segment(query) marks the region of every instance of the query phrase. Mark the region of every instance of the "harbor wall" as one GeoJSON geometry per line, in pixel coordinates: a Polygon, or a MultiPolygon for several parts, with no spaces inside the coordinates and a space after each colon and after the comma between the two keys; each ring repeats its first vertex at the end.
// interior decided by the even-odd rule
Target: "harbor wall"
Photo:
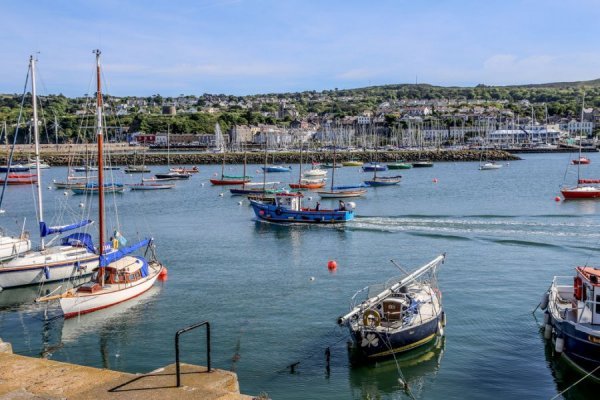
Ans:
{"type": "MultiPolygon", "coordinates": [[[[405,151],[377,151],[345,152],[337,153],[336,159],[339,163],[346,160],[389,162],[400,160],[408,161],[429,160],[436,162],[453,162],[480,161],[483,155],[487,160],[505,161],[520,160],[518,156],[499,150],[489,150],[484,152],[477,150],[437,150],[425,151],[407,150],[405,151]]],[[[174,151],[168,156],[166,152],[140,151],[133,151],[123,147],[122,151],[110,153],[110,164],[115,165],[131,165],[135,164],[156,165],[167,165],[169,158],[172,165],[219,164],[223,161],[223,153],[189,152],[174,151]]],[[[70,162],[74,165],[82,165],[83,155],[74,157],[67,152],[51,151],[42,151],[41,156],[44,161],[53,166],[67,166],[70,162]]],[[[269,152],[267,155],[268,163],[287,164],[300,162],[300,152],[269,152]]],[[[319,152],[304,152],[302,156],[305,163],[316,162],[333,162],[333,152],[317,151],[319,152]]],[[[265,152],[246,152],[247,162],[251,164],[263,164],[265,160],[265,152]]],[[[241,164],[244,160],[244,153],[238,152],[227,152],[225,156],[227,164],[241,164]]],[[[17,152],[13,158],[13,163],[31,157],[31,153],[17,152]]],[[[6,165],[6,156],[0,158],[2,164],[6,165]]]]}

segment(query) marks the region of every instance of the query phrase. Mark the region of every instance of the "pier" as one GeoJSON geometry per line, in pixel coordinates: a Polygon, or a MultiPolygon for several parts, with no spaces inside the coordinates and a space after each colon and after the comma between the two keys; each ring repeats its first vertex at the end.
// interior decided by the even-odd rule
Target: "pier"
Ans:
{"type": "Polygon", "coordinates": [[[0,341],[0,398],[13,399],[99,399],[140,399],[149,400],[158,399],[171,400],[197,399],[210,400],[250,400],[255,397],[240,394],[237,375],[232,372],[215,369],[208,373],[206,367],[181,363],[181,387],[176,386],[176,365],[172,364],[146,374],[133,374],[66,363],[40,358],[29,357],[13,354],[10,344],[0,341]]]}

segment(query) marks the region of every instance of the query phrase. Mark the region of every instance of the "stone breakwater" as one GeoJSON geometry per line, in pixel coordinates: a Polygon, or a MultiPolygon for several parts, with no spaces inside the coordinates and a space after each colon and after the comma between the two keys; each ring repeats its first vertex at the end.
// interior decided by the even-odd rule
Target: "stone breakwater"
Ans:
{"type": "MultiPolygon", "coordinates": [[[[429,160],[436,162],[455,162],[478,161],[482,159],[482,152],[478,150],[452,150],[408,151],[381,151],[343,152],[337,153],[336,158],[338,162],[353,160],[367,162],[376,160],[380,162],[392,162],[398,160],[410,161],[429,160]]],[[[142,152],[122,151],[110,155],[110,162],[114,165],[131,165],[135,164],[156,165],[167,165],[167,156],[166,152],[155,153],[151,151],[142,152]]],[[[215,153],[184,152],[170,153],[170,165],[220,164],[223,159],[223,154],[215,153]]],[[[41,157],[45,162],[53,166],[69,166],[69,159],[75,165],[83,164],[80,157],[74,163],[68,153],[52,152],[42,152],[41,157]]],[[[285,164],[300,162],[300,152],[268,152],[268,163],[285,164]]],[[[303,152],[303,159],[305,163],[316,162],[321,163],[333,161],[333,152],[303,152]]],[[[504,151],[494,150],[488,150],[484,155],[487,160],[507,161],[520,160],[519,157],[504,151]]],[[[244,152],[225,153],[226,164],[242,164],[244,159],[244,152]]],[[[265,156],[264,152],[247,152],[247,162],[253,164],[263,164],[265,156]]],[[[26,160],[32,153],[16,153],[13,160],[26,160]]],[[[0,162],[6,165],[6,158],[2,157],[0,162]]]]}

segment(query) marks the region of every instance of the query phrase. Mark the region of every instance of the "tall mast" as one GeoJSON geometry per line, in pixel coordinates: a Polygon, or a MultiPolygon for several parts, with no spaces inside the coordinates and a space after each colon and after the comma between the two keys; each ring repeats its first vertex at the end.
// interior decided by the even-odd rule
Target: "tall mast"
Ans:
{"type": "MultiPolygon", "coordinates": [[[[102,115],[102,104],[101,82],[100,59],[101,51],[97,49],[93,51],[96,55],[97,83],[97,95],[96,112],[97,118],[96,127],[98,158],[97,164],[98,168],[98,202],[99,236],[99,254],[101,258],[104,252],[104,229],[104,201],[103,150],[103,138],[102,115]]],[[[104,268],[100,268],[99,278],[102,285],[104,284],[104,268]]]]}
{"type": "Polygon", "coordinates": [[[585,98],[585,92],[584,92],[582,100],[581,118],[580,122],[579,143],[579,153],[577,167],[577,183],[579,186],[580,175],[581,153],[582,148],[581,137],[583,133],[584,108],[585,98]]]}
{"type": "Polygon", "coordinates": [[[329,190],[333,191],[334,185],[334,180],[336,165],[336,141],[335,134],[334,132],[333,141],[333,147],[334,145],[333,154],[333,164],[331,182],[331,189],[329,190]]]}
{"type": "Polygon", "coordinates": [[[298,183],[300,186],[302,179],[302,166],[303,158],[302,160],[303,143],[301,139],[300,144],[300,156],[299,173],[299,178],[298,183]]]}
{"type": "MultiPolygon", "coordinates": [[[[30,58],[30,64],[32,80],[32,98],[33,120],[33,129],[35,145],[35,157],[36,167],[37,189],[39,221],[42,222],[44,219],[43,213],[42,198],[41,179],[40,160],[39,143],[38,120],[37,108],[36,91],[35,66],[35,60],[33,54],[30,58]]],[[[42,251],[46,247],[42,236],[40,246],[42,251]]]]}

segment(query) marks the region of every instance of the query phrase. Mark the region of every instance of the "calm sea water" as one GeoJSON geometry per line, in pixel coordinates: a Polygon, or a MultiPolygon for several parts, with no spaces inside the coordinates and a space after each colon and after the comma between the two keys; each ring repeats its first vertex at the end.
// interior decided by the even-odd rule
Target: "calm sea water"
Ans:
{"type": "MultiPolygon", "coordinates": [[[[174,332],[196,321],[209,320],[212,326],[213,367],[237,371],[243,393],[256,394],[263,392],[275,399],[408,398],[398,383],[398,367],[393,360],[366,367],[350,367],[346,351],[347,331],[336,326],[336,318],[348,311],[350,298],[357,290],[399,274],[390,259],[412,269],[445,252],[448,257],[438,276],[448,320],[445,339],[422,352],[399,358],[398,364],[415,397],[430,399],[534,398],[549,399],[576,381],[579,376],[549,355],[532,312],[554,275],[571,275],[574,265],[599,262],[600,201],[554,202],[571,155],[529,155],[496,171],[477,171],[477,163],[438,163],[432,168],[401,171],[403,182],[397,187],[371,189],[365,198],[356,200],[358,218],[344,227],[284,226],[256,222],[247,201],[229,195],[227,188],[213,187],[207,181],[221,166],[204,166],[190,181],[177,183],[177,189],[161,192],[128,192],[108,201],[112,208],[118,208],[119,219],[109,218],[111,228],[120,223],[122,234],[131,239],[149,234],[156,239],[158,257],[168,266],[170,279],[136,301],[66,322],[56,316],[56,309],[21,303],[36,296],[38,287],[0,292],[0,337],[12,344],[16,353],[132,372],[146,372],[174,362],[174,332]],[[324,348],[331,347],[331,370],[325,371],[324,348]],[[337,260],[338,268],[334,274],[327,271],[327,260],[337,260]],[[286,366],[299,361],[293,375],[286,366]]],[[[47,219],[60,223],[88,213],[84,197],[65,196],[62,190],[47,189],[53,179],[64,179],[65,169],[55,168],[44,172],[44,191],[47,219]]],[[[31,187],[9,187],[0,224],[15,233],[26,215],[29,230],[36,231],[31,187]]],[[[182,340],[183,361],[205,365],[204,331],[189,332],[182,340]]],[[[355,184],[368,175],[353,166],[336,171],[336,184],[355,184]]],[[[583,382],[564,395],[573,399],[590,398],[599,387],[583,382]]],[[[591,154],[592,163],[582,173],[587,177],[600,178],[600,155],[591,154]]],[[[293,174],[272,174],[268,180],[297,180],[297,165],[293,174]]],[[[228,172],[241,174],[241,166],[229,166],[228,172]]],[[[565,178],[572,183],[576,178],[572,168],[565,178]]],[[[153,172],[167,169],[154,167],[153,172]]]]}

